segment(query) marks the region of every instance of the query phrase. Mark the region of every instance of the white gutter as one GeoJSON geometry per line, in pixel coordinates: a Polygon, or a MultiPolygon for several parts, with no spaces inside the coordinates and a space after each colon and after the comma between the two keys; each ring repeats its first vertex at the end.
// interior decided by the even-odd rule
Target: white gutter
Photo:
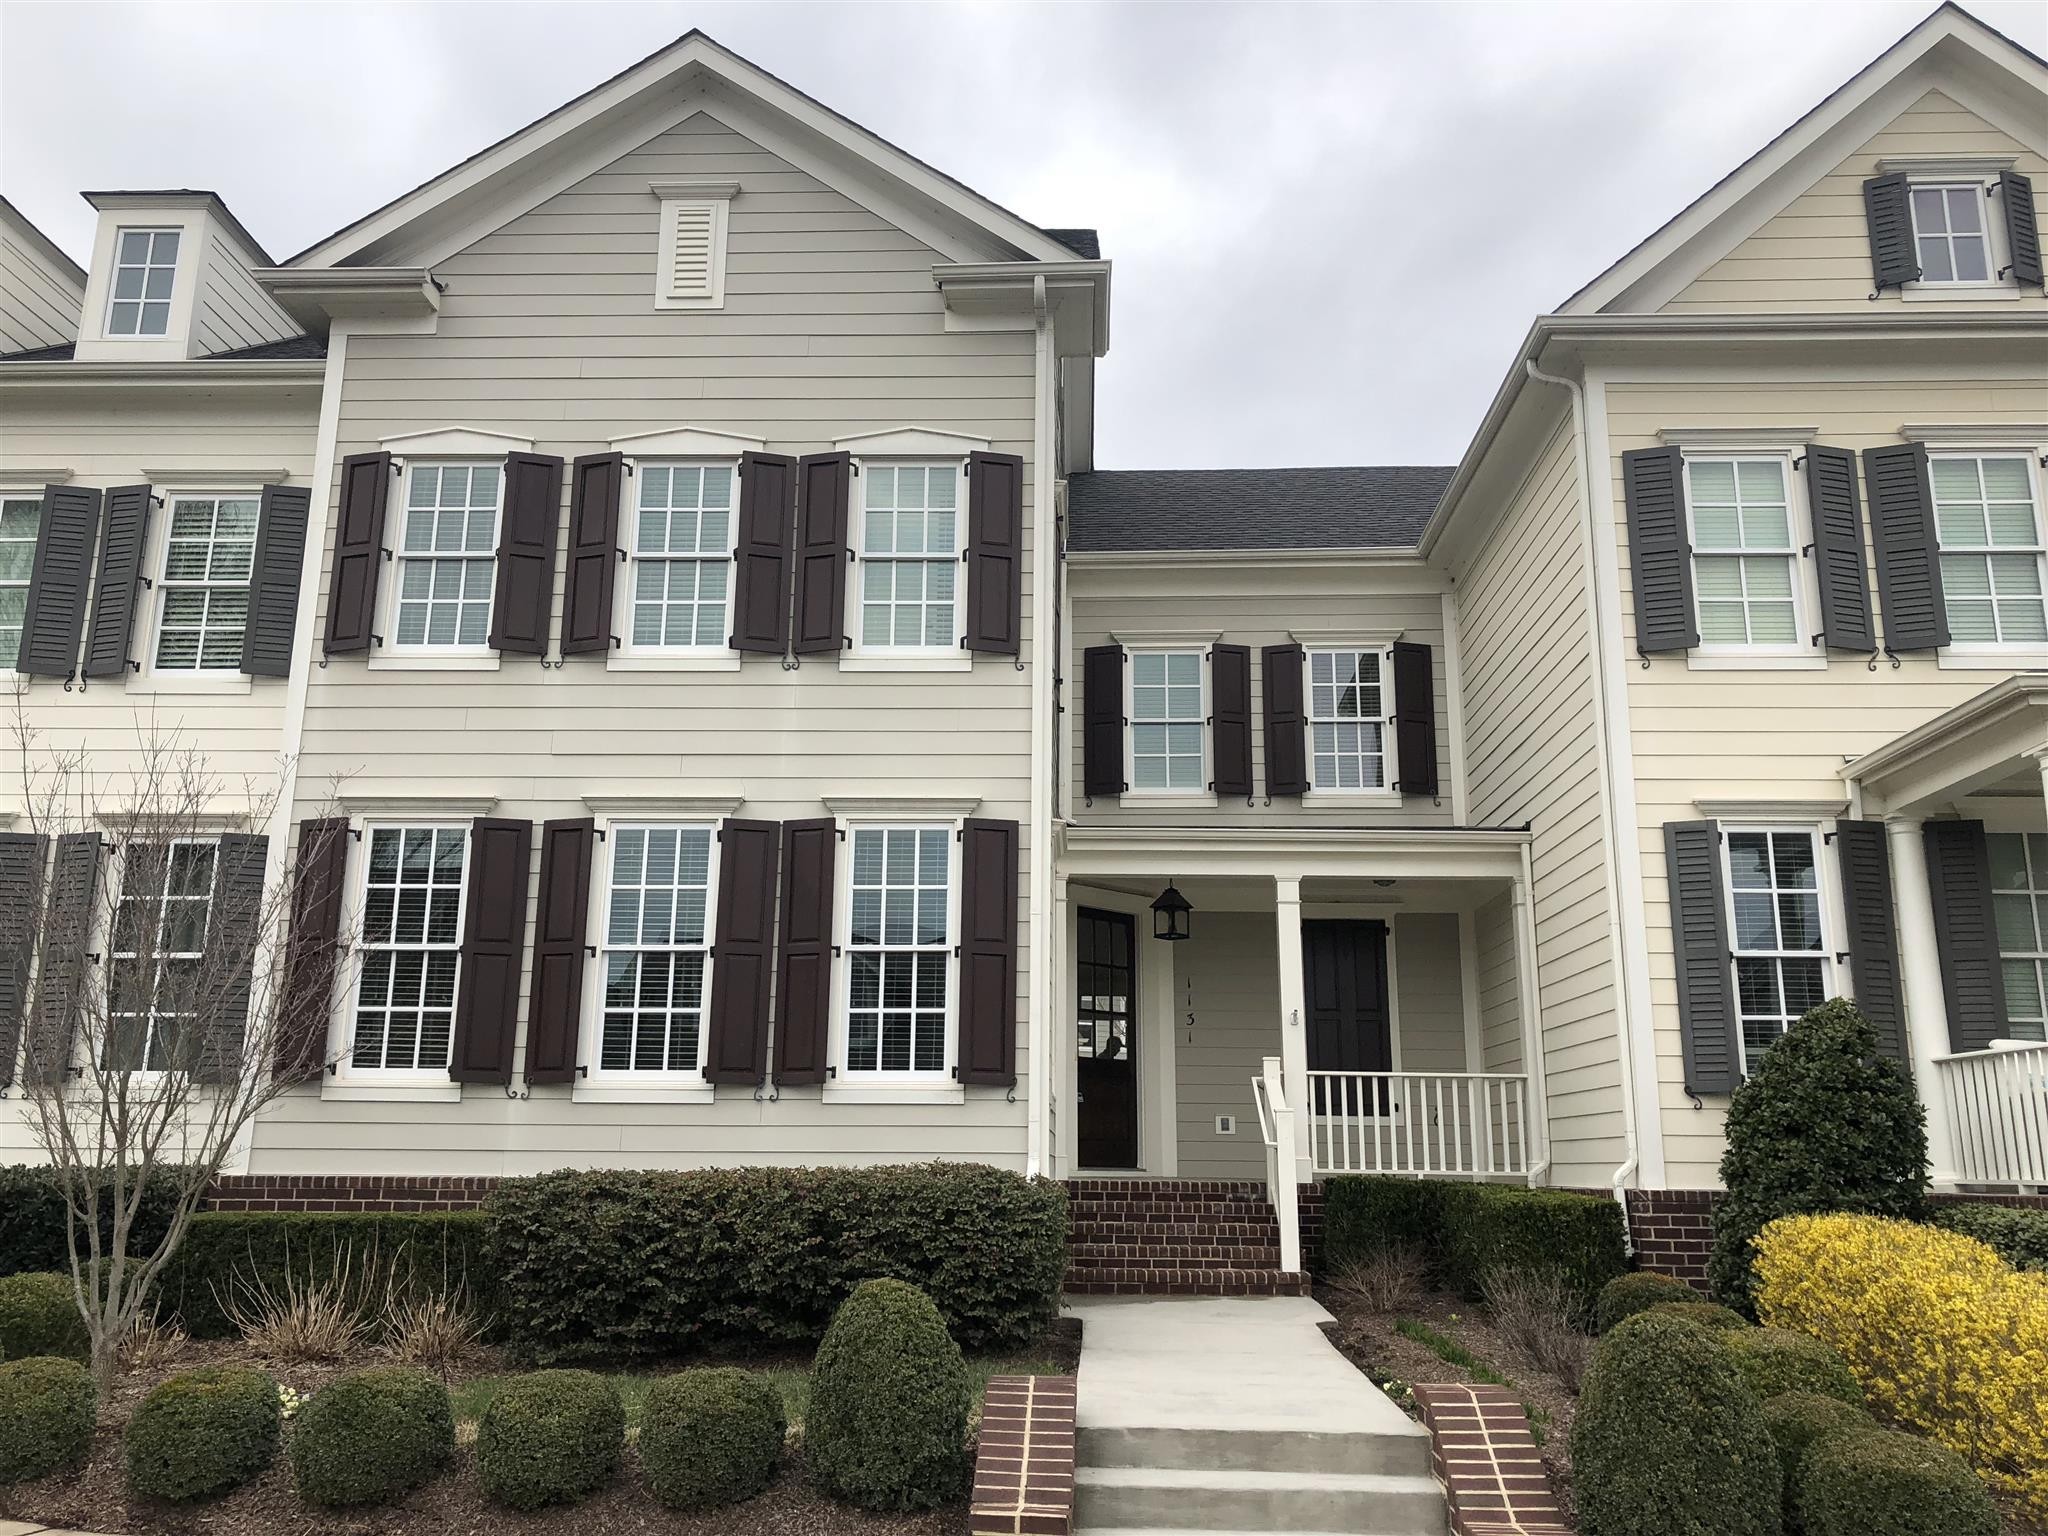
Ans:
{"type": "Polygon", "coordinates": [[[1048,1162],[1045,1141],[1051,1076],[1051,982],[1053,859],[1052,755],[1053,751],[1052,682],[1056,659],[1050,655],[1056,545],[1056,466],[1053,447],[1057,381],[1054,323],[1043,273],[1033,283],[1036,396],[1033,450],[1033,570],[1031,664],[1031,843],[1027,928],[1031,936],[1027,993],[1027,1176],[1037,1176],[1048,1162]]]}

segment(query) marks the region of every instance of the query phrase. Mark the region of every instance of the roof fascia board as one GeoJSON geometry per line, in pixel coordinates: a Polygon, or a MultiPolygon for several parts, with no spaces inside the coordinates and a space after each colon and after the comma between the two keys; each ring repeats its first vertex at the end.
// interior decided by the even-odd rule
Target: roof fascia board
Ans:
{"type": "Polygon", "coordinates": [[[70,360],[0,364],[0,388],[31,386],[41,391],[56,387],[133,388],[185,387],[212,388],[292,386],[321,383],[326,375],[324,360],[198,360],[174,362],[95,363],[70,360]]]}
{"type": "Polygon", "coordinates": [[[274,260],[245,228],[217,194],[208,191],[174,190],[162,192],[137,191],[87,192],[80,195],[98,211],[145,211],[163,209],[199,210],[208,213],[219,227],[241,246],[245,265],[254,268],[275,266],[274,260]]]}
{"type": "Polygon", "coordinates": [[[81,305],[87,277],[86,271],[60,248],[14,204],[4,197],[0,197],[0,221],[5,223],[29,243],[44,260],[57,268],[60,275],[70,280],[78,290],[78,298],[81,305]]]}

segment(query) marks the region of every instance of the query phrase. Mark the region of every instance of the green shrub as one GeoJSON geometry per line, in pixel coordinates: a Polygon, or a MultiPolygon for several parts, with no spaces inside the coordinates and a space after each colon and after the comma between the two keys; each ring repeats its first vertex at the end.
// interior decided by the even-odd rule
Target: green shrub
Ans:
{"type": "Polygon", "coordinates": [[[831,1169],[758,1168],[680,1172],[566,1172],[504,1181],[486,1200],[490,1262],[500,1287],[499,1313],[516,1348],[541,1363],[675,1354],[703,1344],[753,1344],[816,1340],[841,1302],[866,1278],[895,1277],[924,1288],[963,1345],[1011,1348],[1033,1339],[1055,1315],[1065,1265],[1066,1201],[1062,1186],[971,1163],[920,1166],[831,1169]]]}
{"type": "Polygon", "coordinates": [[[25,1273],[0,1277],[0,1361],[48,1356],[90,1361],[90,1338],[76,1300],[70,1273],[25,1273]]]}
{"type": "Polygon", "coordinates": [[[1779,1453],[1784,1480],[1788,1529],[1797,1530],[1793,1507],[1801,1461],[1810,1447],[1821,1440],[1838,1434],[1869,1432],[1877,1427],[1867,1410],[1835,1397],[1804,1391],[1788,1391],[1764,1401],[1764,1420],[1779,1453]]]}
{"type": "Polygon", "coordinates": [[[1806,1536],[1999,1536],[1999,1514],[1981,1480],[1953,1450],[1901,1432],[1874,1430],[1828,1437],[1813,1445],[1801,1461],[1792,1502],[1806,1536]]]}
{"type": "Polygon", "coordinates": [[[128,1485],[134,1494],[174,1501],[200,1498],[229,1491],[261,1473],[276,1454],[280,1435],[280,1406],[277,1382],[267,1374],[249,1368],[203,1367],[170,1377],[145,1396],[132,1417],[125,1434],[128,1485]]]}
{"type": "Polygon", "coordinates": [[[650,1492],[665,1507],[682,1510],[722,1507],[750,1498],[764,1490],[776,1476],[786,1437],[785,1409],[778,1391],[766,1376],[736,1368],[694,1369],[658,1380],[650,1389],[642,1407],[638,1448],[650,1492]]]}
{"type": "Polygon", "coordinates": [[[1715,1297],[1748,1314],[1753,1313],[1751,1264],[1753,1239],[1778,1216],[1839,1211],[1914,1219],[1922,1216],[1928,1169],[1924,1114],[1903,1066],[1877,1054],[1875,1032],[1854,1004],[1835,998],[1806,1014],[1765,1052],[1731,1099],[1721,1173],[1728,1194],[1715,1210],[1709,1277],[1715,1297]]]}
{"type": "Polygon", "coordinates": [[[1752,1390],[1765,1401],[1790,1393],[1826,1396],[1862,1410],[1866,1407],[1865,1397],[1845,1358],[1831,1346],[1815,1337],[1787,1329],[1760,1326],[1730,1333],[1723,1341],[1752,1390]]]}
{"type": "Polygon", "coordinates": [[[96,1421],[97,1391],[89,1372],[77,1361],[48,1357],[32,1357],[0,1364],[0,1483],[28,1481],[82,1465],[91,1451],[96,1421]]]}
{"type": "MultiPolygon", "coordinates": [[[[59,1187],[57,1170],[48,1165],[0,1165],[0,1276],[25,1272],[69,1271],[66,1202],[59,1187]]],[[[145,1184],[129,1233],[128,1253],[143,1259],[153,1254],[170,1228],[178,1200],[180,1170],[166,1167],[154,1169],[145,1184]]],[[[111,1244],[115,1215],[111,1173],[103,1173],[99,1220],[103,1250],[111,1244]]],[[[89,1239],[80,1232],[80,1254],[85,1255],[89,1239]]]]}
{"type": "Polygon", "coordinates": [[[1658,1303],[1646,1309],[1646,1313],[1669,1318],[1716,1330],[1747,1330],[1753,1325],[1737,1311],[1715,1303],[1696,1299],[1689,1301],[1679,1301],[1658,1303]]]}
{"type": "Polygon", "coordinates": [[[1683,1280],[1655,1272],[1642,1271],[1626,1274],[1608,1282],[1599,1292],[1595,1309],[1596,1332],[1604,1335],[1627,1318],[1662,1303],[1684,1303],[1699,1300],[1699,1293],[1683,1280]]]}
{"type": "Polygon", "coordinates": [[[864,1282],[838,1310],[816,1354],[804,1438],[806,1462],[813,1482],[831,1497],[870,1510],[902,1511],[935,1507],[963,1492],[969,1468],[966,1439],[972,1396],[964,1360],[933,1303],[914,1287],[891,1279],[864,1282]]]}
{"type": "Polygon", "coordinates": [[[488,1496],[515,1509],[531,1511],[551,1504],[573,1503],[592,1494],[609,1480],[620,1460],[625,1430],[624,1406],[615,1381],[591,1372],[578,1370],[548,1370],[515,1378],[492,1399],[479,1426],[476,1451],[479,1477],[488,1496]]]}
{"type": "Polygon", "coordinates": [[[1990,1247],[2016,1269],[2048,1271],[2048,1209],[2029,1209],[1971,1202],[1936,1206],[1931,1219],[1936,1226],[1974,1238],[1990,1247]]]}
{"type": "Polygon", "coordinates": [[[1655,1315],[1654,1309],[1624,1321],[1598,1345],[1585,1381],[1570,1437],[1575,1490],[1582,1536],[1780,1536],[1783,1474],[1759,1404],[1713,1332],[1671,1317],[1655,1315]]]}
{"type": "Polygon", "coordinates": [[[296,1414],[288,1446],[299,1497],[316,1506],[341,1507],[388,1503],[428,1481],[448,1463],[455,1451],[455,1424],[448,1390],[440,1381],[422,1371],[401,1367],[370,1369],[340,1378],[317,1391],[296,1414]]]}

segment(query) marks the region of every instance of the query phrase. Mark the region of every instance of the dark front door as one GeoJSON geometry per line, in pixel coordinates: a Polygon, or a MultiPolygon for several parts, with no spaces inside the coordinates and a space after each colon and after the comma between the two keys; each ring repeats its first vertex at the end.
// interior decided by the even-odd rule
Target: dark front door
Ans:
{"type": "Polygon", "coordinates": [[[1077,1153],[1080,1166],[1095,1169],[1137,1168],[1138,1122],[1135,1059],[1135,919],[1130,915],[1083,908],[1077,912],[1077,1016],[1078,1058],[1077,1153]]]}
{"type": "MultiPolygon", "coordinates": [[[[1386,924],[1380,921],[1312,920],[1302,923],[1308,1064],[1310,1072],[1391,1072],[1386,924]]],[[[1334,1100],[1317,1106],[1328,1113],[1339,1107],[1334,1100]]],[[[1326,1097],[1319,1084],[1316,1098],[1326,1097]]]]}

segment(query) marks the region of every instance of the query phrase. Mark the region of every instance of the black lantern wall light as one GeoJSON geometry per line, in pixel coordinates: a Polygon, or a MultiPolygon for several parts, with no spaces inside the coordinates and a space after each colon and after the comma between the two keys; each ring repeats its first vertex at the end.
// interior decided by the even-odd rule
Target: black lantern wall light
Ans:
{"type": "Polygon", "coordinates": [[[1190,917],[1193,907],[1175,886],[1170,883],[1150,906],[1154,916],[1154,937],[1161,940],[1178,941],[1191,937],[1190,917]]]}

